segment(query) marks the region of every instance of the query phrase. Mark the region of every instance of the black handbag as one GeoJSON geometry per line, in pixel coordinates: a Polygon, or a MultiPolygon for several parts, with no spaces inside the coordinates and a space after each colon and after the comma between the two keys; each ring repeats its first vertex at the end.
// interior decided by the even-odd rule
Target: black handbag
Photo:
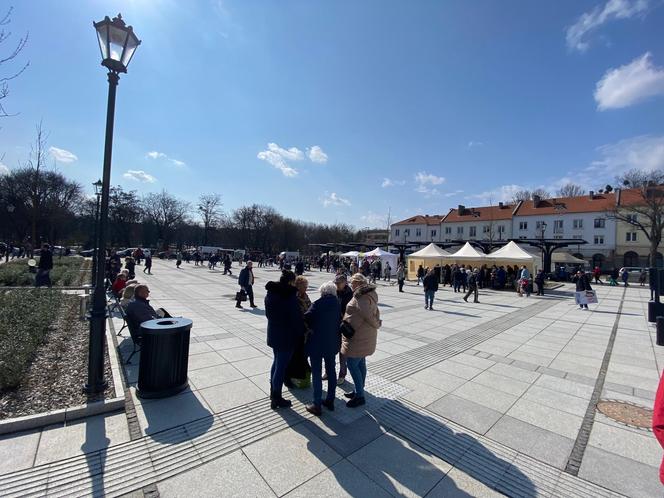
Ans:
{"type": "Polygon", "coordinates": [[[342,321],[339,330],[342,335],[348,339],[350,339],[354,336],[355,332],[354,328],[347,322],[346,321],[342,321]]]}
{"type": "Polygon", "coordinates": [[[236,293],[236,301],[243,302],[247,301],[248,297],[247,298],[247,293],[243,290],[242,290],[236,293]]]}

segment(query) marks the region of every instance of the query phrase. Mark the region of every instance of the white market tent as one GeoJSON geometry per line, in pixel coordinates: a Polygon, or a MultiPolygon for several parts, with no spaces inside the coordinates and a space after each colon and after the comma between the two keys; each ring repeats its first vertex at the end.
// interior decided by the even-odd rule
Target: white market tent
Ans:
{"type": "Polygon", "coordinates": [[[452,262],[459,263],[473,262],[480,263],[486,263],[486,255],[480,252],[476,249],[467,241],[459,250],[451,254],[445,258],[448,263],[452,262]]]}
{"type": "Polygon", "coordinates": [[[340,255],[342,257],[347,257],[358,258],[358,257],[360,253],[357,251],[349,251],[340,255]]]}
{"type": "Polygon", "coordinates": [[[525,250],[514,241],[510,241],[509,243],[486,256],[487,263],[495,264],[496,266],[507,265],[524,265],[534,274],[538,269],[542,267],[541,258],[525,250]]]}
{"type": "Polygon", "coordinates": [[[360,253],[359,257],[363,259],[367,258],[376,259],[376,258],[380,259],[384,270],[385,264],[389,262],[391,270],[391,274],[395,276],[398,265],[398,256],[399,255],[384,251],[377,247],[377,248],[371,251],[364,253],[360,253]]]}
{"type": "Polygon", "coordinates": [[[414,278],[417,273],[417,268],[421,265],[424,267],[432,267],[438,265],[442,266],[446,263],[445,258],[450,256],[450,253],[444,250],[435,244],[431,243],[425,247],[407,256],[408,266],[408,274],[414,278]]]}

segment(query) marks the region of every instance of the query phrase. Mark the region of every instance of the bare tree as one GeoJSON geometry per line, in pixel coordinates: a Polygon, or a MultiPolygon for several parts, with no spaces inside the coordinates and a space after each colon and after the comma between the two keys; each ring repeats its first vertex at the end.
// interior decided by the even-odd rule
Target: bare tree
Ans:
{"type": "Polygon", "coordinates": [[[532,192],[529,190],[520,190],[515,192],[514,192],[512,196],[512,204],[516,204],[520,201],[524,201],[532,199],[531,198],[532,192]]]}
{"type": "Polygon", "coordinates": [[[168,247],[169,238],[177,227],[186,221],[190,207],[187,202],[180,200],[163,190],[159,193],[151,193],[145,196],[142,201],[142,209],[145,217],[154,224],[157,230],[158,238],[163,241],[164,246],[168,247]]]}
{"type": "Polygon", "coordinates": [[[208,240],[208,232],[219,225],[221,220],[221,206],[222,206],[220,194],[202,194],[199,199],[198,209],[203,222],[204,234],[203,244],[207,246],[208,240]]]}
{"type": "MultiPolygon", "coordinates": [[[[17,70],[11,71],[6,76],[3,66],[12,62],[20,54],[27,44],[28,38],[27,32],[23,37],[19,38],[13,49],[12,48],[6,56],[0,56],[0,117],[6,117],[11,115],[5,109],[2,101],[9,95],[9,82],[19,76],[29,65],[29,61],[17,70]]],[[[5,29],[11,22],[11,15],[14,7],[10,7],[7,11],[4,16],[0,18],[0,46],[10,38],[11,33],[5,29]]]]}
{"type": "Polygon", "coordinates": [[[620,203],[607,215],[615,220],[624,222],[641,231],[650,242],[650,265],[655,266],[659,246],[661,242],[664,225],[664,171],[657,171],[631,170],[617,179],[621,184],[629,189],[620,193],[620,203]]]}
{"type": "Polygon", "coordinates": [[[586,192],[584,188],[579,185],[570,182],[560,187],[556,193],[558,197],[563,197],[561,198],[570,197],[576,197],[584,195],[586,192]]]}
{"type": "Polygon", "coordinates": [[[531,199],[535,196],[539,196],[541,200],[542,199],[548,199],[552,196],[551,195],[548,191],[542,188],[534,189],[531,193],[531,199]]]}

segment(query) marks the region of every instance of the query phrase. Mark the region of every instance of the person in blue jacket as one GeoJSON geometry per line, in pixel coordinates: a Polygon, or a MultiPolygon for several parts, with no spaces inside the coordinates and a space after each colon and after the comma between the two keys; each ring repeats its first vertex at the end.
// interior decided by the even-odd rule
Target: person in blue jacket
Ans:
{"type": "Polygon", "coordinates": [[[333,411],[334,407],[335,391],[337,383],[335,368],[335,358],[341,347],[341,336],[339,332],[339,319],[341,306],[337,297],[337,285],[331,281],[323,284],[320,288],[321,297],[313,303],[305,315],[305,320],[310,330],[306,343],[306,350],[310,360],[312,372],[313,404],[306,406],[307,411],[317,416],[322,416],[321,405],[333,411]],[[322,401],[322,363],[324,359],[327,378],[327,392],[326,399],[322,401]]]}
{"type": "Polygon", "coordinates": [[[303,316],[300,309],[296,293],[295,280],[295,275],[292,271],[284,270],[278,282],[271,281],[266,284],[265,313],[268,321],[267,328],[267,345],[272,348],[274,356],[270,374],[271,384],[271,405],[272,409],[292,406],[291,400],[285,400],[282,396],[282,391],[286,370],[297,344],[302,341],[305,329],[303,316]]]}

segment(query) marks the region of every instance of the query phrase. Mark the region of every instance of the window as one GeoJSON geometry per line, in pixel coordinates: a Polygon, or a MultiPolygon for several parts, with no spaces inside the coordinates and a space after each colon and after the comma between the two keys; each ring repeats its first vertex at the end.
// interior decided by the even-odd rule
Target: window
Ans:
{"type": "Polygon", "coordinates": [[[635,214],[631,214],[633,215],[627,215],[627,222],[631,224],[633,224],[637,222],[637,215],[635,214]]]}
{"type": "Polygon", "coordinates": [[[498,225],[498,232],[499,234],[503,234],[505,231],[505,226],[503,225],[498,225]]]}
{"type": "Polygon", "coordinates": [[[594,221],[594,228],[605,228],[605,219],[603,218],[595,218],[594,221]]]}
{"type": "Polygon", "coordinates": [[[404,232],[405,236],[410,236],[410,229],[405,229],[404,232]]]}
{"type": "Polygon", "coordinates": [[[637,240],[637,232],[627,232],[626,235],[626,242],[636,242],[637,240]]]}
{"type": "Polygon", "coordinates": [[[536,221],[536,230],[539,231],[542,229],[542,224],[545,222],[541,221],[536,221]]]}
{"type": "Polygon", "coordinates": [[[554,220],[554,225],[553,232],[556,233],[562,233],[563,231],[563,224],[564,220],[554,220]]]}
{"type": "Polygon", "coordinates": [[[437,230],[431,230],[431,235],[432,239],[434,236],[435,238],[437,234],[437,230]]]}
{"type": "Polygon", "coordinates": [[[457,235],[461,235],[462,237],[463,233],[463,226],[459,226],[458,228],[457,226],[457,235]]]}
{"type": "Polygon", "coordinates": [[[445,233],[446,235],[450,235],[452,232],[452,227],[448,227],[450,226],[446,227],[445,228],[445,233]]]}
{"type": "Polygon", "coordinates": [[[400,234],[400,229],[396,229],[395,232],[395,236],[397,236],[397,238],[400,234]]]}
{"type": "Polygon", "coordinates": [[[421,236],[421,232],[422,232],[420,228],[417,228],[416,231],[416,236],[419,237],[421,236]]]}
{"type": "Polygon", "coordinates": [[[471,237],[475,237],[476,235],[476,228],[475,226],[471,226],[470,228],[469,226],[469,236],[471,237]]]}
{"type": "Polygon", "coordinates": [[[602,235],[595,235],[594,238],[594,244],[597,245],[604,245],[604,236],[602,235]]]}
{"type": "Polygon", "coordinates": [[[491,229],[491,225],[484,225],[483,228],[483,233],[485,234],[490,233],[491,229]]]}
{"type": "Polygon", "coordinates": [[[583,219],[574,219],[573,222],[573,229],[583,229],[583,219]]]}
{"type": "Polygon", "coordinates": [[[519,230],[527,230],[528,224],[527,222],[519,222],[519,230]]]}

